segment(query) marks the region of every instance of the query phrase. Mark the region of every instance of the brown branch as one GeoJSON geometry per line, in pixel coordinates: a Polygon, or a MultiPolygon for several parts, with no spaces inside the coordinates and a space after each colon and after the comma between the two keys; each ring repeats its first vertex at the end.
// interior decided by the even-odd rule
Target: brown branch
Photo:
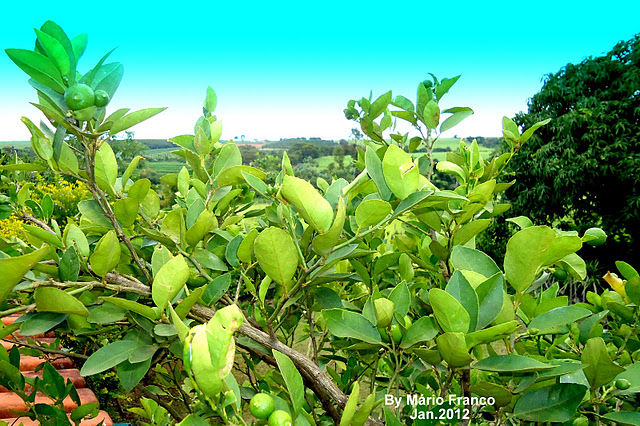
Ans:
{"type": "Polygon", "coordinates": [[[16,340],[4,339],[0,340],[11,343],[19,346],[38,350],[42,352],[76,358],[84,360],[88,359],[89,357],[85,355],[68,352],[53,349],[45,348],[39,345],[34,345],[16,340]]]}
{"type": "Polygon", "coordinates": [[[54,235],[56,235],[54,231],[44,222],[43,222],[31,215],[24,213],[22,213],[17,216],[20,218],[33,223],[39,227],[50,233],[54,235]]]}

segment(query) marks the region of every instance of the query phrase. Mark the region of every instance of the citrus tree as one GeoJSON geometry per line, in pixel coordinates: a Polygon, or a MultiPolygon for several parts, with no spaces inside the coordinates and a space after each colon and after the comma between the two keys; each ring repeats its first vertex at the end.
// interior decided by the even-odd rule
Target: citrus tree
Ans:
{"type": "MultiPolygon", "coordinates": [[[[626,262],[617,265],[624,280],[613,274],[606,276],[613,290],[589,295],[589,302],[571,306],[549,271],[563,271],[577,281],[586,278],[585,264],[577,253],[585,244],[600,242],[599,230],[583,234],[535,225],[525,216],[510,219],[521,228],[507,243],[505,259],[499,264],[474,247],[475,237],[508,208],[498,197],[514,183],[504,181],[504,169],[543,121],[522,132],[512,120],[503,119],[504,133],[512,143],[510,151],[488,161],[480,156],[477,143],[463,144],[434,167],[432,149],[439,135],[474,113],[468,107],[441,108],[442,100],[458,78],[421,81],[414,101],[390,93],[348,102],[344,115],[357,122],[368,139],[355,162],[360,174],[354,179],[317,180],[318,188],[295,176],[286,152],[274,182],[265,184],[266,172],[243,164],[239,147],[221,141],[222,125],[214,114],[218,98],[210,87],[192,133],[170,139],[189,166],[163,179],[177,192],[174,206],[161,210],[159,196],[147,179],[134,179],[139,157],[120,170],[108,138],[160,113],[162,108],[106,112],[124,72],[120,63],[106,63],[108,54],[84,75],[76,68],[86,43],[86,35],[71,39],[50,20],[38,31],[35,50],[7,49],[8,56],[30,76],[46,121],[39,126],[24,118],[35,153],[55,172],[83,182],[93,197],[78,204],[79,215],[61,224],[30,198],[29,186],[19,184],[9,199],[14,209],[34,213],[20,237],[2,240],[0,296],[8,313],[24,312],[21,323],[3,328],[2,334],[53,331],[61,335],[101,336],[100,346],[83,364],[81,373],[88,377],[114,368],[124,391],[138,390],[146,396],[133,411],[146,419],[144,424],[316,424],[390,424],[568,422],[609,422],[637,424],[639,415],[633,408],[640,385],[638,325],[640,277],[626,262]],[[439,190],[430,180],[436,169],[456,178],[456,190],[439,190]],[[415,134],[394,132],[396,120],[408,121],[415,134]],[[424,146],[427,154],[413,154],[424,146]]],[[[1,169],[7,173],[41,168],[15,160],[1,169]]]]}

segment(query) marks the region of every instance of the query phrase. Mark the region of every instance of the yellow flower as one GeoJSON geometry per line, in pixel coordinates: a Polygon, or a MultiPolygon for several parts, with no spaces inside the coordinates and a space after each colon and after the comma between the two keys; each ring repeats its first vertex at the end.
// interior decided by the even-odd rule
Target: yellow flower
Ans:
{"type": "Polygon", "coordinates": [[[625,290],[625,283],[615,274],[608,272],[603,278],[611,287],[614,291],[620,295],[625,301],[629,301],[628,300],[625,290]]]}

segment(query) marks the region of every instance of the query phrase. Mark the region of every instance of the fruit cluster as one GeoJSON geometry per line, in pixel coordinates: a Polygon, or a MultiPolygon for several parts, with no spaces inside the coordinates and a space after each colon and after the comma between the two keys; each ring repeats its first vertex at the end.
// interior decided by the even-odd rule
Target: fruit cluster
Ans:
{"type": "Polygon", "coordinates": [[[268,426],[292,426],[293,423],[291,415],[287,412],[283,410],[275,410],[275,401],[269,394],[263,393],[258,393],[251,398],[249,406],[251,414],[258,419],[268,419],[268,426]]]}
{"type": "Polygon", "coordinates": [[[90,86],[82,83],[75,83],[64,91],[64,99],[68,108],[73,111],[78,111],[95,105],[97,107],[104,107],[109,103],[110,98],[107,92],[103,90],[98,90],[94,91],[90,86]]]}

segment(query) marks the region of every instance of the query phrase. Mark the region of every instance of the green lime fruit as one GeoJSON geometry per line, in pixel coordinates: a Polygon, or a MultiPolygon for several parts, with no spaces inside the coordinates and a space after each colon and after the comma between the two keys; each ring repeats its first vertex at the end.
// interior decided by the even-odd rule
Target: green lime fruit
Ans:
{"type": "Polygon", "coordinates": [[[95,93],[95,98],[94,102],[97,107],[103,107],[107,105],[108,104],[110,100],[110,96],[109,95],[106,91],[102,90],[96,90],[95,93]]]}
{"type": "Polygon", "coordinates": [[[626,390],[630,388],[631,387],[631,383],[627,380],[622,378],[620,379],[618,379],[615,383],[615,387],[620,390],[626,390]]]}
{"type": "Polygon", "coordinates": [[[250,411],[253,416],[259,419],[267,419],[274,412],[275,408],[275,402],[273,398],[269,395],[264,393],[258,393],[254,395],[250,401],[250,411]]]}
{"type": "Polygon", "coordinates": [[[568,274],[567,271],[561,268],[556,267],[555,269],[554,267],[553,274],[554,278],[559,281],[564,281],[568,278],[568,274]]]}
{"type": "Polygon", "coordinates": [[[77,111],[94,105],[95,95],[91,87],[85,84],[77,83],[65,90],[64,99],[70,110],[77,111]]]}
{"type": "Polygon", "coordinates": [[[592,246],[598,246],[603,245],[606,241],[607,235],[602,229],[598,228],[590,228],[585,231],[584,236],[590,236],[594,238],[585,242],[592,246]]]}
{"type": "Polygon", "coordinates": [[[534,336],[539,334],[540,330],[537,328],[532,328],[528,330],[528,334],[534,336]]]}
{"type": "Polygon", "coordinates": [[[393,301],[385,298],[380,298],[373,301],[376,311],[377,318],[377,322],[376,326],[383,328],[388,327],[391,323],[395,309],[395,305],[393,301]]]}
{"type": "Polygon", "coordinates": [[[394,344],[399,344],[403,337],[402,330],[399,324],[395,323],[391,325],[390,330],[391,337],[393,340],[394,344]]]}
{"type": "Polygon", "coordinates": [[[407,315],[404,317],[405,325],[405,329],[409,329],[413,324],[413,323],[409,315],[407,315]]]}
{"type": "Polygon", "coordinates": [[[383,341],[383,342],[388,343],[390,343],[390,339],[388,334],[384,328],[379,327],[378,330],[380,334],[383,341]]]}
{"type": "Polygon", "coordinates": [[[589,425],[589,421],[587,417],[583,416],[582,416],[575,419],[572,424],[574,426],[587,426],[589,425]]]}
{"type": "Polygon", "coordinates": [[[286,412],[282,410],[275,410],[269,417],[268,426],[292,426],[292,419],[290,415],[286,412]]]}

